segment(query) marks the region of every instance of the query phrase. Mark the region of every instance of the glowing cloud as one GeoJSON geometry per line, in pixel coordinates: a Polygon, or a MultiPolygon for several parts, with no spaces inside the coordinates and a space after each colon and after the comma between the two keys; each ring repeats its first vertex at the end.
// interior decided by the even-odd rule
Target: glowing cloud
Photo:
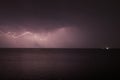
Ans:
{"type": "Polygon", "coordinates": [[[43,33],[44,32],[36,33],[35,33],[28,31],[21,32],[21,34],[19,34],[16,32],[4,32],[0,31],[0,37],[2,40],[3,36],[6,40],[9,46],[14,47],[51,47],[52,45],[56,45],[54,44],[53,44],[52,40],[56,41],[54,40],[58,38],[55,38],[58,36],[59,38],[59,33],[63,33],[65,32],[61,29],[59,29],[53,32],[49,32],[43,33]]]}
{"type": "Polygon", "coordinates": [[[74,39],[72,31],[72,30],[74,30],[69,27],[64,28],[66,27],[62,28],[59,28],[52,31],[44,31],[40,32],[24,31],[19,32],[21,33],[15,32],[4,32],[0,31],[0,39],[3,39],[3,37],[6,41],[8,46],[9,45],[10,47],[29,48],[57,48],[64,47],[73,43],[74,42],[73,38],[74,39]]]}

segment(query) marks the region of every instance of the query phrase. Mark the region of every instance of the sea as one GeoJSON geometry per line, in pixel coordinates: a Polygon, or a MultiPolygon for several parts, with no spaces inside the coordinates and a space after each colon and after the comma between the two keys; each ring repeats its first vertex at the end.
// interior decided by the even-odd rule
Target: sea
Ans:
{"type": "Polygon", "coordinates": [[[119,78],[120,70],[120,49],[113,49],[95,48],[0,48],[0,80],[87,80],[93,79],[98,80],[106,80],[114,78],[119,78]]]}

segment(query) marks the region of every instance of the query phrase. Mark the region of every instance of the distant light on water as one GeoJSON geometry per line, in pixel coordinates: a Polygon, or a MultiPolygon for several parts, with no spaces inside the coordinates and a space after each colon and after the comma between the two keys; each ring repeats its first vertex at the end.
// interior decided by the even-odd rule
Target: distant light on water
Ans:
{"type": "Polygon", "coordinates": [[[109,47],[105,47],[106,50],[109,50],[111,48],[109,47]]]}

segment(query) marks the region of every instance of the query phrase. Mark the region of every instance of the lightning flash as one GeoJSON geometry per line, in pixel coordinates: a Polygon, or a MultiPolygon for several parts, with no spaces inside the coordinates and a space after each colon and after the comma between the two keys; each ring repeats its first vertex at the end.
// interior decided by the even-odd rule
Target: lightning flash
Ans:
{"type": "Polygon", "coordinates": [[[17,33],[19,32],[6,32],[0,31],[0,39],[6,38],[5,39],[7,42],[9,46],[14,47],[22,47],[23,49],[23,47],[27,48],[25,47],[29,48],[34,47],[32,48],[39,47],[46,48],[57,47],[61,47],[63,44],[68,43],[70,42],[72,38],[70,30],[67,28],[60,28],[53,31],[43,32],[38,32],[34,33],[36,32],[26,31],[20,32],[20,34],[17,33]]]}

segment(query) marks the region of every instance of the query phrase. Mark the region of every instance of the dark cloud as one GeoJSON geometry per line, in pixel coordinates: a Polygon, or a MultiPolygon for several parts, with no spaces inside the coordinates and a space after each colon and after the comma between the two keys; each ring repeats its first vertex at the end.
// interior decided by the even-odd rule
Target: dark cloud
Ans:
{"type": "MultiPolygon", "coordinates": [[[[19,34],[21,34],[21,32],[28,31],[36,33],[43,32],[52,32],[56,31],[61,28],[70,28],[75,29],[75,31],[71,31],[72,35],[72,42],[70,42],[68,41],[69,44],[65,44],[69,47],[69,46],[74,47],[103,47],[107,46],[114,47],[120,47],[119,45],[119,41],[120,39],[118,36],[119,33],[120,35],[119,21],[119,17],[120,19],[118,8],[119,8],[117,2],[113,1],[96,1],[92,0],[92,1],[87,0],[83,1],[77,0],[73,1],[69,0],[51,1],[49,0],[45,1],[31,0],[11,0],[13,1],[7,0],[3,0],[5,1],[0,1],[0,30],[6,33],[10,31],[11,32],[16,32],[19,34]],[[81,40],[83,40],[84,44],[81,44],[81,40]]],[[[9,46],[7,39],[0,37],[0,44],[3,46],[9,46]]]]}

